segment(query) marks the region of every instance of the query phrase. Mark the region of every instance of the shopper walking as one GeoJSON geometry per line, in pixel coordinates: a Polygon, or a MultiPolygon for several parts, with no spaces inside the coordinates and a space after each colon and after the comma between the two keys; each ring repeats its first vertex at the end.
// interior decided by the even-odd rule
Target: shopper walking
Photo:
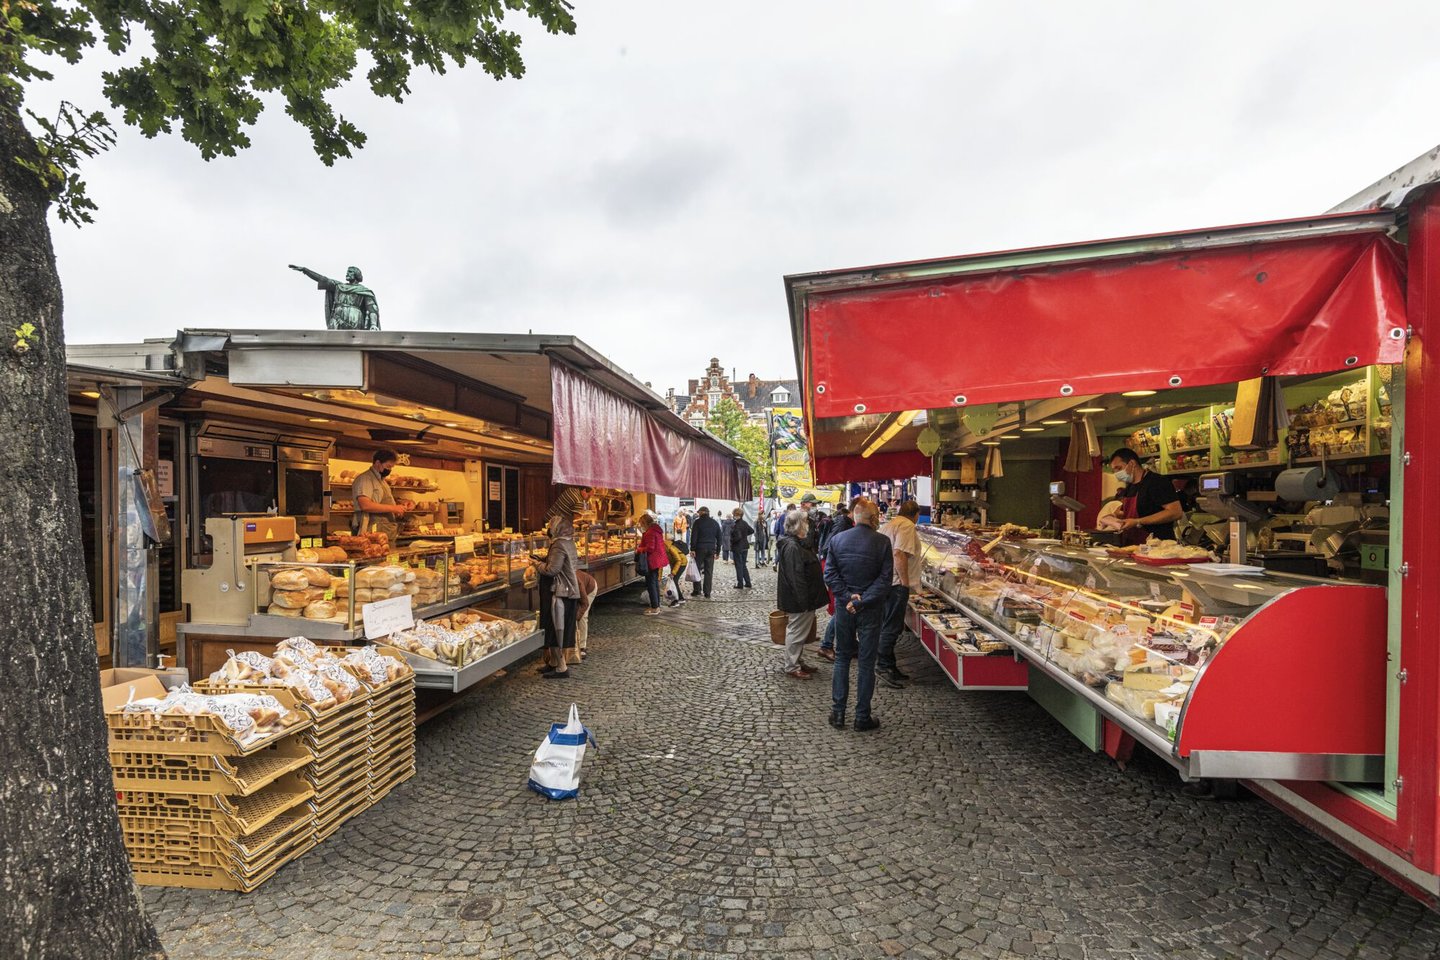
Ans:
{"type": "Polygon", "coordinates": [[[893,576],[893,559],[889,540],[877,532],[878,510],[873,502],[863,498],[852,506],[853,528],[832,538],[824,574],[825,582],[835,596],[835,666],[832,687],[832,710],[828,719],[831,727],[844,728],[851,663],[858,660],[854,722],[855,731],[875,730],[881,724],[871,713],[879,628],[883,607],[893,576]]]}
{"type": "Polygon", "coordinates": [[[770,548],[770,527],[768,517],[762,512],[758,517],[754,530],[755,560],[757,567],[763,568],[771,563],[770,548]]]}
{"type": "Polygon", "coordinates": [[[700,596],[703,584],[703,594],[706,599],[711,598],[714,561],[720,548],[721,538],[721,525],[709,515],[709,508],[703,506],[698,509],[698,514],[691,526],[691,562],[696,564],[701,577],[701,581],[692,581],[694,585],[692,593],[693,598],[700,596]]]}
{"type": "Polygon", "coordinates": [[[647,511],[641,517],[642,536],[636,553],[646,558],[647,568],[645,579],[648,598],[648,606],[643,615],[650,616],[658,615],[660,611],[660,575],[667,566],[669,561],[661,528],[654,516],[647,511]]]}
{"type": "Polygon", "coordinates": [[[736,576],[736,589],[752,589],[753,586],[747,564],[750,545],[749,537],[755,530],[744,518],[742,508],[736,507],[732,514],[730,534],[730,550],[734,560],[736,576]]]}
{"type": "Polygon", "coordinates": [[[576,644],[568,659],[571,664],[580,664],[588,654],[588,638],[589,614],[598,593],[598,583],[586,570],[577,570],[577,580],[581,595],[577,604],[576,627],[576,644]]]}
{"type": "MultiPolygon", "coordinates": [[[[682,574],[688,564],[687,547],[678,537],[666,543],[667,554],[669,561],[670,577],[673,585],[674,597],[669,599],[669,606],[676,606],[685,602],[682,586],[682,574]]],[[[670,592],[667,587],[666,594],[670,592]]]]}
{"type": "Polygon", "coordinates": [[[725,562],[730,562],[731,558],[731,534],[734,524],[733,517],[729,516],[724,516],[720,522],[721,532],[721,560],[725,562]]]}
{"type": "Polygon", "coordinates": [[[893,568],[892,582],[884,608],[879,636],[876,667],[879,678],[892,688],[903,688],[909,677],[898,668],[895,651],[897,640],[905,628],[905,616],[911,591],[919,585],[921,566],[921,550],[915,520],[919,513],[919,506],[914,500],[908,500],[900,504],[897,513],[882,526],[879,532],[887,538],[891,544],[893,568]]]}
{"type": "Polygon", "coordinates": [[[799,511],[794,511],[787,518],[784,534],[777,546],[777,607],[787,615],[784,654],[784,672],[794,679],[809,679],[815,671],[802,660],[803,648],[813,633],[817,608],[826,605],[828,595],[819,560],[803,543],[807,518],[799,511]]]}
{"type": "Polygon", "coordinates": [[[574,541],[573,522],[567,517],[562,516],[551,519],[548,529],[547,560],[541,576],[550,580],[550,614],[545,634],[548,666],[541,671],[548,679],[563,679],[569,676],[568,652],[576,647],[578,602],[580,595],[578,555],[574,541]]]}
{"type": "Polygon", "coordinates": [[[687,513],[683,508],[678,510],[673,522],[673,535],[675,540],[688,543],[688,534],[689,522],[687,513]]]}

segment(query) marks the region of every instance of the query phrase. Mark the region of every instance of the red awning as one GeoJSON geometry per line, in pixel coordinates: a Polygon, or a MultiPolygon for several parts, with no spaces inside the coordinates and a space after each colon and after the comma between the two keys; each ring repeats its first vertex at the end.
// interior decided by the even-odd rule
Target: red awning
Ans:
{"type": "Polygon", "coordinates": [[[877,453],[865,459],[859,455],[827,457],[822,455],[815,458],[813,469],[815,482],[820,484],[893,480],[930,475],[932,468],[931,459],[917,450],[877,453]]]}
{"type": "Polygon", "coordinates": [[[617,395],[565,365],[551,361],[554,449],[553,477],[556,483],[641,491],[669,496],[745,501],[751,498],[749,464],[718,441],[697,435],[690,438],[664,424],[639,405],[617,395]]]}
{"type": "MultiPolygon", "coordinates": [[[[1372,215],[1213,231],[1112,243],[1112,250],[1064,247],[1030,257],[1007,255],[788,278],[806,406],[818,418],[1232,382],[1260,376],[1310,374],[1401,361],[1407,336],[1403,249],[1383,234],[1387,222],[1372,215]],[[1143,253],[1125,256],[1125,244],[1143,253]]],[[[835,477],[818,461],[817,478],[835,477]]]]}

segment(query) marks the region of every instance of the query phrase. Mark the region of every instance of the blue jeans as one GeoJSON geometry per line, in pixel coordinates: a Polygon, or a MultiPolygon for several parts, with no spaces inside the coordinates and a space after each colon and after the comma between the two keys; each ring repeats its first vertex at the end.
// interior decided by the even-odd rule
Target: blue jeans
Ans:
{"type": "Polygon", "coordinates": [[[743,587],[748,588],[753,587],[749,571],[747,567],[748,550],[741,549],[732,551],[735,563],[737,583],[737,588],[743,587]]]}
{"type": "Polygon", "coordinates": [[[895,654],[896,642],[905,629],[905,617],[908,605],[909,587],[901,585],[892,585],[884,604],[878,644],[877,661],[877,669],[884,671],[894,670],[897,666],[895,654]]]}
{"type": "Polygon", "coordinates": [[[853,615],[838,603],[834,618],[836,658],[832,686],[833,710],[844,717],[848,697],[851,660],[858,659],[854,718],[858,723],[870,719],[872,698],[875,685],[875,670],[878,636],[882,613],[879,608],[866,608],[853,615]]]}
{"type": "Polygon", "coordinates": [[[660,607],[659,571],[654,569],[649,569],[645,575],[646,583],[646,587],[648,594],[649,605],[652,609],[660,607]]]}

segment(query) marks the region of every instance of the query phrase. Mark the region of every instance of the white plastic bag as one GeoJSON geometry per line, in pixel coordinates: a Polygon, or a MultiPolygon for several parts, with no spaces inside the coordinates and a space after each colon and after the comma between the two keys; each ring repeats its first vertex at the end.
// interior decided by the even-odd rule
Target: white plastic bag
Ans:
{"type": "Polygon", "coordinates": [[[675,577],[667,574],[664,579],[663,586],[663,594],[664,598],[670,601],[678,600],[680,595],[678,586],[675,577]]]}
{"type": "Polygon", "coordinates": [[[593,735],[580,721],[577,704],[572,703],[567,724],[553,723],[549,732],[536,751],[530,771],[528,783],[529,788],[552,800],[570,799],[578,796],[581,768],[588,744],[595,745],[593,735]]]}
{"type": "Polygon", "coordinates": [[[683,577],[687,582],[696,583],[702,582],[703,578],[703,574],[700,568],[700,564],[692,558],[685,568],[683,577]]]}

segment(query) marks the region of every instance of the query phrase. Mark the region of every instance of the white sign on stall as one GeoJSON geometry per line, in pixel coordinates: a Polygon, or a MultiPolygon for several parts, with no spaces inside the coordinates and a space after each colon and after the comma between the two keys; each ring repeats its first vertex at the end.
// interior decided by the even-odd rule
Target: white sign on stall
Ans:
{"type": "Polygon", "coordinates": [[[462,535],[454,537],[454,551],[457,556],[467,554],[473,554],[475,547],[475,543],[476,539],[475,535],[462,535]]]}
{"type": "Polygon", "coordinates": [[[404,595],[392,599],[367,603],[362,609],[365,637],[371,640],[383,639],[394,633],[412,628],[414,624],[412,601],[412,596],[404,595]]]}
{"type": "Polygon", "coordinates": [[[175,496],[174,483],[174,463],[170,460],[157,460],[155,474],[160,497],[167,498],[175,496]]]}

